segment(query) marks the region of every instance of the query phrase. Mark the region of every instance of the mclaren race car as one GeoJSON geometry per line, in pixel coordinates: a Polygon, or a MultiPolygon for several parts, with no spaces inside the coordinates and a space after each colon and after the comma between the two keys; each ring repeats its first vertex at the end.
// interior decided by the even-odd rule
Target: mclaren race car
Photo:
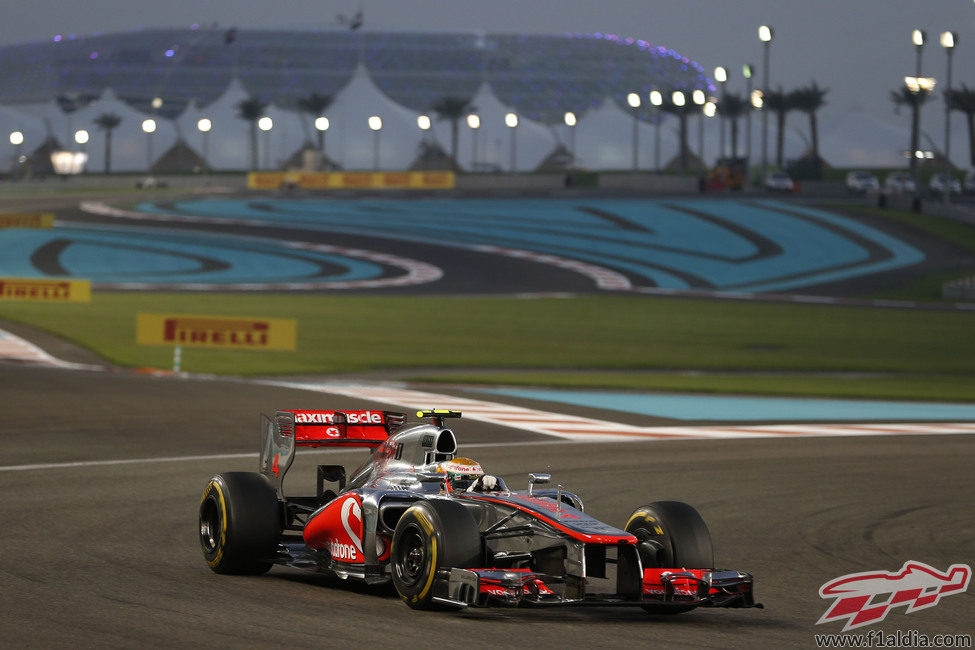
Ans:
{"type": "Polygon", "coordinates": [[[698,607],[755,607],[751,575],[740,571],[715,569],[709,531],[699,514],[689,505],[673,501],[653,502],[636,509],[621,530],[587,515],[580,497],[562,488],[539,488],[551,480],[549,474],[529,474],[526,490],[511,490],[501,478],[486,474],[477,462],[457,456],[456,437],[444,421],[461,416],[457,411],[420,411],[417,416],[433,422],[408,423],[405,414],[370,410],[283,410],[262,418],[260,472],[227,472],[211,477],[204,490],[199,510],[199,532],[204,558],[214,572],[224,574],[262,574],[277,564],[378,584],[391,581],[403,601],[412,608],[586,604],[639,606],[652,613],[678,613],[698,607]],[[370,457],[349,476],[341,465],[318,465],[315,495],[286,495],[282,483],[299,447],[370,447],[370,457]]]}

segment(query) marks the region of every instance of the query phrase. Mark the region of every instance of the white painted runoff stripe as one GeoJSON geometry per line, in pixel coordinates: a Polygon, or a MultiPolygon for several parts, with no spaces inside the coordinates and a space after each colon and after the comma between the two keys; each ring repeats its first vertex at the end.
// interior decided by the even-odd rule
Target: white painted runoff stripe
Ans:
{"type": "Polygon", "coordinates": [[[268,384],[341,395],[414,409],[442,408],[461,411],[465,419],[480,421],[564,439],[586,442],[618,441],[640,439],[714,439],[828,436],[933,435],[975,433],[975,423],[894,423],[731,425],[699,426],[638,426],[544,411],[511,405],[390,386],[289,382],[267,381],[268,384]]]}
{"type": "Polygon", "coordinates": [[[65,368],[78,369],[101,369],[100,366],[67,362],[54,357],[35,345],[7,331],[0,329],[0,359],[21,362],[36,365],[42,365],[65,368]]]}

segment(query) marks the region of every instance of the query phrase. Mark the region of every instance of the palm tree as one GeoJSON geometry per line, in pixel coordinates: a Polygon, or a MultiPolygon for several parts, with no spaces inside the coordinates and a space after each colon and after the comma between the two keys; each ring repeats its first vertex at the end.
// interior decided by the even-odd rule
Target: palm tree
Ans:
{"type": "Polygon", "coordinates": [[[951,89],[947,94],[947,99],[952,110],[961,112],[965,115],[968,129],[970,152],[970,161],[972,166],[975,166],[975,90],[967,88],[963,83],[960,89],[951,89]]]}
{"type": "Polygon", "coordinates": [[[735,159],[738,155],[738,120],[750,109],[750,105],[745,97],[730,93],[723,94],[723,96],[719,105],[719,110],[721,114],[730,121],[731,127],[731,157],[735,159]]]}
{"type": "Polygon", "coordinates": [[[258,169],[258,145],[257,122],[264,114],[264,110],[267,106],[267,102],[262,100],[258,97],[250,97],[235,105],[238,111],[237,117],[249,122],[249,134],[251,154],[251,169],[255,170],[258,169]]]}
{"type": "Polygon", "coordinates": [[[661,109],[665,112],[675,115],[678,119],[679,123],[679,149],[680,171],[686,174],[688,167],[689,150],[687,134],[688,128],[688,119],[692,111],[696,111],[697,106],[693,106],[686,104],[680,105],[665,102],[661,105],[661,109]]]}
{"type": "Polygon", "coordinates": [[[824,99],[829,89],[821,88],[813,80],[810,85],[801,87],[792,92],[794,108],[807,114],[809,118],[813,158],[818,167],[820,158],[819,153],[819,147],[817,117],[816,113],[826,104],[824,99]]]}
{"type": "Polygon", "coordinates": [[[112,138],[113,130],[121,124],[122,119],[119,115],[112,113],[102,113],[95,118],[93,122],[98,128],[106,132],[104,164],[104,172],[106,175],[111,173],[111,158],[112,138]]]}
{"type": "Polygon", "coordinates": [[[452,96],[446,96],[434,103],[430,110],[436,113],[439,120],[448,120],[451,125],[451,149],[450,153],[455,165],[457,160],[457,155],[459,132],[458,132],[460,120],[467,114],[477,109],[471,103],[469,99],[452,96]]]}
{"type": "Polygon", "coordinates": [[[916,93],[912,92],[905,86],[891,92],[890,97],[896,108],[904,106],[911,108],[912,114],[910,159],[912,172],[916,172],[917,162],[917,158],[914,154],[919,148],[919,137],[920,125],[919,121],[920,109],[927,100],[930,94],[929,92],[921,91],[916,93]]]}
{"type": "MultiPolygon", "coordinates": [[[[335,98],[331,95],[322,95],[314,92],[309,95],[298,99],[297,102],[298,107],[301,111],[310,115],[313,123],[317,118],[322,116],[327,109],[332,103],[335,98]]],[[[318,148],[325,160],[324,137],[324,131],[316,129],[317,133],[318,148]]]]}
{"type": "Polygon", "coordinates": [[[783,167],[784,159],[785,122],[787,113],[796,107],[794,97],[795,91],[787,93],[780,86],[778,90],[771,90],[765,95],[764,102],[767,109],[773,111],[776,115],[777,134],[776,149],[776,163],[780,168],[783,167]]]}

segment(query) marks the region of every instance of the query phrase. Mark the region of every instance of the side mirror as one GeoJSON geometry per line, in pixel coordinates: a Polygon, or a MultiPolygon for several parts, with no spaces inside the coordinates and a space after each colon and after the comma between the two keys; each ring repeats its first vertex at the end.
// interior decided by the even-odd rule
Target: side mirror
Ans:
{"type": "Polygon", "coordinates": [[[533,486],[537,484],[545,484],[551,481],[551,475],[546,473],[529,473],[529,487],[528,492],[530,496],[532,493],[533,486]]]}

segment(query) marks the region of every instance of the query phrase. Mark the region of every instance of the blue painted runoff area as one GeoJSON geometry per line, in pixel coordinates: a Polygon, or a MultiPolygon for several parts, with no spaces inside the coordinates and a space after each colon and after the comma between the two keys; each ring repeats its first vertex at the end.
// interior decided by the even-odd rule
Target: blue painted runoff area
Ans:
{"type": "Polygon", "coordinates": [[[878,421],[886,420],[923,421],[975,421],[975,405],[969,404],[804,398],[719,396],[708,395],[621,393],[602,391],[585,391],[511,388],[507,389],[483,389],[487,393],[542,401],[546,401],[682,420],[723,421],[878,421]]]}
{"type": "Polygon", "coordinates": [[[698,288],[746,292],[790,291],[806,286],[904,267],[924,260],[923,254],[912,246],[853,219],[813,208],[773,200],[653,199],[383,199],[337,200],[320,198],[251,200],[221,198],[189,200],[163,206],[147,201],[137,209],[158,214],[186,214],[217,218],[249,219],[260,223],[458,246],[492,245],[557,255],[615,269],[654,286],[676,290],[698,288]],[[871,256],[862,242],[866,241],[883,254],[871,256]]]}
{"type": "Polygon", "coordinates": [[[54,245],[57,250],[57,265],[65,276],[89,279],[95,282],[199,283],[238,283],[352,281],[381,277],[383,270],[378,264],[330,253],[286,248],[269,240],[259,240],[222,235],[129,228],[117,231],[60,227],[47,230],[0,229],[0,276],[21,277],[44,277],[32,258],[35,252],[54,245]]]}

